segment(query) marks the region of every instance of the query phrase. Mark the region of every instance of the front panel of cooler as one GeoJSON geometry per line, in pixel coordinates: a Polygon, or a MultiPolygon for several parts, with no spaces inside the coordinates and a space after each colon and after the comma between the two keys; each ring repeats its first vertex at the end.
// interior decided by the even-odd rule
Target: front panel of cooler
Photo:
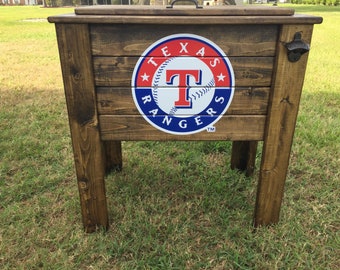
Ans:
{"type": "Polygon", "coordinates": [[[95,81],[102,140],[221,140],[262,140],[264,131],[278,32],[278,25],[153,25],[121,24],[111,25],[92,24],[90,28],[95,81]]]}

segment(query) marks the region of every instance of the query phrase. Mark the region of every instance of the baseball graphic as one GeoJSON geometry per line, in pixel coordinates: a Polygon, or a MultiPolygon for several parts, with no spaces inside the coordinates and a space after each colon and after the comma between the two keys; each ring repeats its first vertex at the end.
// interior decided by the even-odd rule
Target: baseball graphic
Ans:
{"type": "MultiPolygon", "coordinates": [[[[214,76],[211,71],[206,65],[206,64],[197,58],[193,57],[178,57],[174,58],[170,58],[161,65],[155,73],[152,84],[153,86],[152,93],[156,103],[164,112],[171,115],[175,115],[179,117],[188,117],[191,115],[200,113],[202,109],[208,106],[214,94],[214,76]],[[200,75],[199,84],[197,84],[192,76],[188,77],[190,87],[188,90],[188,97],[191,101],[191,108],[183,108],[174,105],[178,97],[178,93],[171,88],[167,86],[165,70],[176,70],[185,65],[189,70],[193,70],[198,67],[200,68],[200,72],[205,75],[204,77],[200,75]]],[[[178,75],[173,80],[173,85],[178,85],[180,84],[178,75]]]]}
{"type": "Polygon", "coordinates": [[[208,130],[214,130],[213,126],[224,114],[230,105],[234,92],[234,74],[230,61],[222,50],[210,40],[200,36],[189,34],[177,34],[162,38],[150,46],[139,59],[135,67],[132,78],[132,95],[137,108],[146,121],[156,128],[165,132],[178,135],[186,135],[208,130]]]}

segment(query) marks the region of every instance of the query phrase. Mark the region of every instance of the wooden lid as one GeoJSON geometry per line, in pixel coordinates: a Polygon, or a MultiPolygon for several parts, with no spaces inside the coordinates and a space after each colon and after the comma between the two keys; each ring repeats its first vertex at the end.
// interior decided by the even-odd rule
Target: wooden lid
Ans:
{"type": "Polygon", "coordinates": [[[309,15],[300,15],[294,14],[294,9],[288,8],[246,5],[238,6],[205,6],[202,8],[197,8],[193,5],[180,6],[174,5],[171,9],[164,6],[158,6],[136,5],[129,6],[123,5],[107,5],[103,6],[95,6],[79,7],[75,8],[75,13],[48,17],[48,21],[54,23],[95,23],[106,24],[110,23],[117,24],[134,24],[138,23],[147,24],[167,24],[171,25],[178,24],[216,25],[221,24],[225,25],[230,24],[313,24],[322,22],[322,18],[309,15]]]}
{"type": "Polygon", "coordinates": [[[166,6],[158,6],[136,5],[129,6],[123,5],[106,5],[104,6],[92,6],[75,8],[75,14],[80,15],[118,15],[141,16],[146,16],[150,15],[155,16],[223,16],[290,16],[294,14],[294,9],[288,8],[261,6],[211,6],[205,6],[201,8],[197,8],[193,5],[175,5],[171,8],[167,8],[166,6]]]}

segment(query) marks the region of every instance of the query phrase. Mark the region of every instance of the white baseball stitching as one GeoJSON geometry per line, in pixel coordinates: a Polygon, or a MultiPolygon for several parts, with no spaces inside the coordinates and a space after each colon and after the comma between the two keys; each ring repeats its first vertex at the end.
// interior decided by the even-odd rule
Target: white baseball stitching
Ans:
{"type": "Polygon", "coordinates": [[[163,61],[163,63],[159,68],[157,72],[153,81],[152,90],[152,94],[154,99],[157,105],[158,103],[158,89],[160,78],[165,68],[171,61],[175,59],[175,57],[167,59],[164,63],[163,61]]]}
{"type": "MultiPolygon", "coordinates": [[[[204,96],[205,94],[209,93],[212,88],[215,84],[215,81],[213,77],[208,84],[203,88],[199,89],[193,93],[190,94],[189,97],[191,100],[195,100],[200,98],[204,96]]],[[[169,113],[169,115],[173,115],[177,112],[178,108],[174,107],[172,107],[169,113]]]]}
{"type": "MultiPolygon", "coordinates": [[[[168,59],[159,67],[159,68],[154,78],[152,88],[152,94],[155,101],[158,106],[158,88],[161,76],[167,65],[177,57],[173,57],[168,59]]],[[[205,94],[209,93],[212,88],[215,84],[215,81],[213,77],[208,84],[203,88],[198,89],[194,92],[189,95],[190,100],[195,100],[200,98],[204,96],[205,94]]],[[[174,106],[170,109],[169,115],[173,115],[177,112],[178,108],[174,106]]]]}
{"type": "Polygon", "coordinates": [[[214,78],[212,78],[210,82],[203,88],[199,89],[193,93],[190,94],[189,98],[191,98],[191,100],[195,100],[202,97],[203,96],[209,92],[210,92],[211,89],[215,84],[214,78]]]}

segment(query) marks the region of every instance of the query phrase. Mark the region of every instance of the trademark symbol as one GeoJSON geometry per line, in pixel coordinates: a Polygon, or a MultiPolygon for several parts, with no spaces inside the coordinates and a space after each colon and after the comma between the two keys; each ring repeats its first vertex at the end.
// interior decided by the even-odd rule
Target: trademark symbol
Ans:
{"type": "Polygon", "coordinates": [[[217,129],[213,126],[208,126],[207,128],[207,132],[215,132],[216,130],[217,129]]]}

